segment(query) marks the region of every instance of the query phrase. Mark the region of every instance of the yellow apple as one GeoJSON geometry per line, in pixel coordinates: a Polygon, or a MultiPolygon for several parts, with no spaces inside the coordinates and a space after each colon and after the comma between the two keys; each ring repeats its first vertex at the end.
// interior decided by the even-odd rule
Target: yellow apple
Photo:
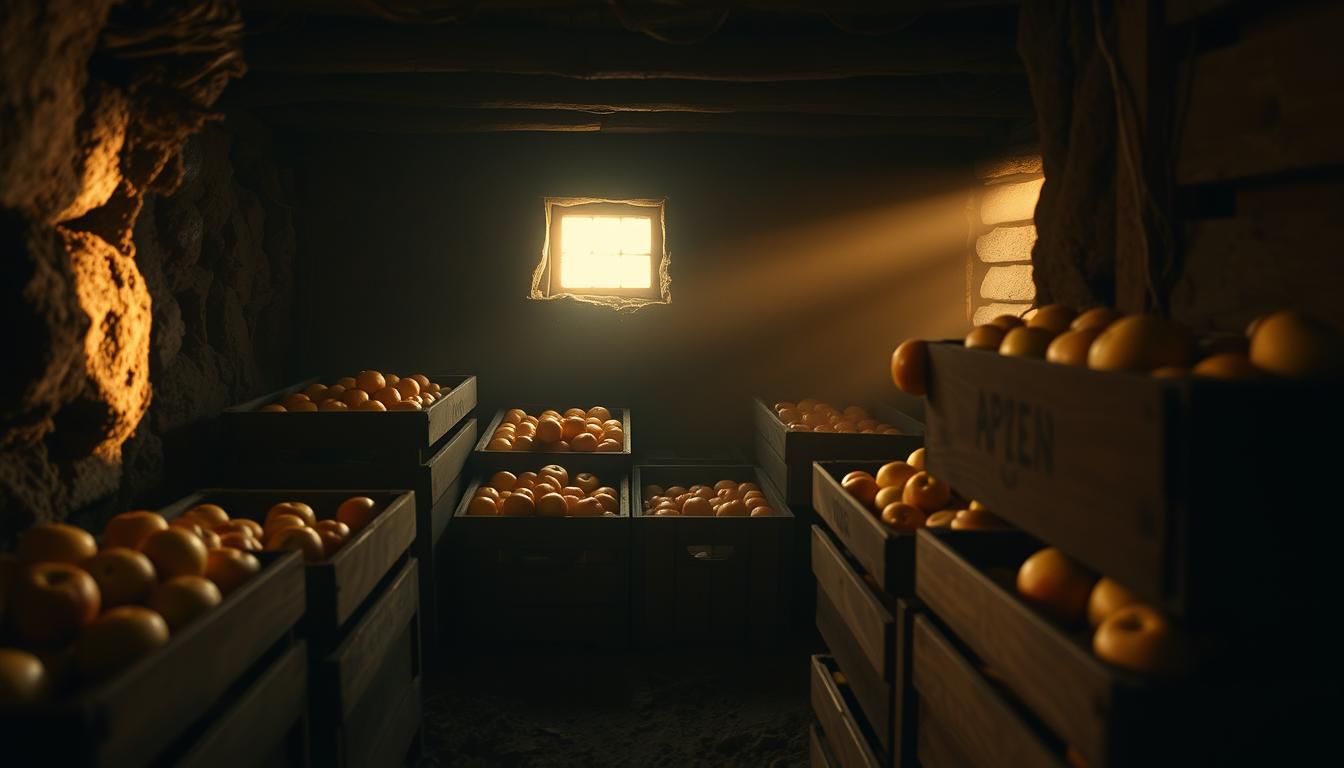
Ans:
{"type": "Polygon", "coordinates": [[[1019,568],[1016,582],[1018,591],[1027,601],[1062,623],[1068,625],[1080,624],[1085,615],[1090,595],[1097,578],[1062,552],[1054,547],[1047,547],[1028,557],[1019,568]]]}
{"type": "Polygon", "coordinates": [[[1124,317],[1111,324],[1094,340],[1088,354],[1088,367],[1099,370],[1110,370],[1146,372],[1169,366],[1188,367],[1192,354],[1190,339],[1184,328],[1175,322],[1150,314],[1124,317]]]}
{"type": "Polygon", "coordinates": [[[1043,358],[1054,335],[1051,331],[1041,327],[1024,326],[1011,329],[1005,336],[999,348],[999,353],[1004,356],[1036,358],[1043,358]]]}
{"type": "Polygon", "coordinates": [[[1344,375],[1344,339],[1336,329],[1297,311],[1280,311],[1263,318],[1254,326],[1250,344],[1250,360],[1256,367],[1280,376],[1297,378],[1334,377],[1344,375]]]}

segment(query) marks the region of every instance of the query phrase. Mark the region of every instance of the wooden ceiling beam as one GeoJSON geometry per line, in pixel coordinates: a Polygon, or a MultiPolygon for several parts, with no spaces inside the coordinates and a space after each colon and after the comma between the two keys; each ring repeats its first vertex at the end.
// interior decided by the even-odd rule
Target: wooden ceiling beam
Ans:
{"type": "Polygon", "coordinates": [[[319,74],[417,72],[484,72],[558,76],[586,79],[675,79],[745,81],[817,80],[854,77],[952,73],[1011,74],[1022,71],[1010,37],[973,26],[951,34],[930,34],[916,26],[905,32],[878,38],[834,33],[760,37],[720,34],[693,45],[671,46],[625,30],[593,30],[581,32],[446,25],[349,24],[319,25],[251,37],[246,48],[251,71],[319,74]]]}
{"type": "MultiPolygon", "coordinates": [[[[889,16],[977,8],[1018,5],[1018,0],[683,0],[679,5],[690,11],[723,8],[786,14],[815,14],[822,13],[871,16],[889,16]]],[[[480,0],[476,2],[444,0],[382,0],[383,4],[394,11],[443,15],[460,8],[467,18],[477,12],[521,12],[541,10],[580,10],[605,7],[608,3],[597,0],[480,0]]],[[[377,16],[377,6],[369,0],[243,0],[240,4],[245,12],[296,13],[322,15],[377,16]]],[[[665,12],[671,7],[663,0],[623,0],[622,6],[634,14],[646,10],[665,12]]]]}
{"type": "Polygon", "coordinates": [[[265,73],[246,77],[237,84],[230,96],[239,106],[256,107],[325,102],[341,102],[462,109],[560,110],[597,113],[634,112],[787,113],[913,117],[952,116],[975,117],[1023,117],[1031,115],[1030,95],[1025,80],[1017,77],[936,76],[893,78],[862,78],[827,81],[744,83],[668,80],[615,80],[583,81],[558,77],[441,73],[411,73],[372,75],[302,75],[265,73]]]}
{"type": "Polygon", "coordinates": [[[603,115],[557,110],[420,109],[347,104],[282,105],[257,111],[259,116],[273,125],[320,132],[342,131],[399,134],[442,134],[528,131],[533,132],[671,133],[705,133],[816,136],[873,135],[974,138],[987,136],[1002,129],[1002,121],[972,118],[924,118],[783,114],[722,114],[675,112],[625,112],[603,115]]]}

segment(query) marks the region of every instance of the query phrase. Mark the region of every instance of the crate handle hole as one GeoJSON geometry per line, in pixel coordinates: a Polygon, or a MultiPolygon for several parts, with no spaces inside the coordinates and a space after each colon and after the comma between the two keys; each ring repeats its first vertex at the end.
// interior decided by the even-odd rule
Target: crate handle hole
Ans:
{"type": "Polygon", "coordinates": [[[733,545],[690,545],[686,547],[688,555],[692,558],[699,561],[724,561],[732,559],[735,555],[737,548],[733,545]]]}

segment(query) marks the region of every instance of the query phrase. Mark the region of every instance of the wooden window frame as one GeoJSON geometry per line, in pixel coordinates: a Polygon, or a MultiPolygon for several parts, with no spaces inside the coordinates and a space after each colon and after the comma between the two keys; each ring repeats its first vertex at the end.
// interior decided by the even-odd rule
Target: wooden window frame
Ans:
{"type": "Polygon", "coordinates": [[[547,224],[547,235],[543,253],[542,274],[536,284],[545,290],[541,298],[556,298],[564,296],[587,297],[614,297],[664,303],[669,300],[664,280],[667,255],[664,247],[665,235],[665,199],[632,199],[628,200],[548,197],[545,201],[547,224]],[[560,247],[560,222],[564,215],[616,215],[645,217],[651,219],[650,270],[650,283],[648,288],[565,288],[560,285],[560,263],[563,257],[560,247]]]}

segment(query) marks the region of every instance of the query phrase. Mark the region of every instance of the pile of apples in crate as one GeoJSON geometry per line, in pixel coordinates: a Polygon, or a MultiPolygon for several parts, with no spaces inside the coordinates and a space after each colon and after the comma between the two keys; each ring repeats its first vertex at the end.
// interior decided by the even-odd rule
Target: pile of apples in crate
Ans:
{"type": "Polygon", "coordinates": [[[713,486],[698,484],[687,487],[671,486],[664,488],[654,483],[643,487],[643,509],[646,516],[761,517],[775,516],[775,511],[769,504],[760,488],[755,483],[726,480],[717,481],[713,486]]]}
{"type": "Polygon", "coordinates": [[[581,472],[574,475],[572,481],[568,470],[552,463],[535,472],[524,472],[516,475],[507,471],[496,472],[488,481],[477,488],[467,506],[466,515],[476,516],[531,517],[592,517],[615,516],[619,510],[619,494],[612,486],[603,486],[597,476],[591,473],[581,472]]]}
{"type": "Polygon", "coordinates": [[[968,530],[1003,528],[1007,525],[980,503],[959,498],[948,484],[930,475],[924,468],[924,448],[913,451],[906,461],[893,461],[883,465],[875,475],[862,471],[853,471],[842,477],[841,486],[854,498],[879,517],[882,523],[895,532],[912,533],[923,527],[968,530]]]}
{"type": "Polygon", "coordinates": [[[22,532],[14,554],[0,556],[0,710],[35,705],[61,694],[103,681],[166,644],[172,636],[209,612],[261,570],[261,562],[251,551],[297,549],[309,560],[320,559],[336,551],[351,533],[365,526],[375,512],[373,500],[359,496],[343,503],[335,520],[317,520],[310,506],[286,501],[273,507],[264,525],[245,518],[231,519],[226,511],[214,504],[201,504],[170,521],[154,512],[140,510],[116,514],[104,528],[101,545],[89,531],[65,523],[41,523],[22,532]]]}
{"type": "MultiPolygon", "coordinates": [[[[1244,334],[1216,334],[1197,337],[1178,322],[1153,314],[1125,315],[1110,307],[1096,307],[1080,313],[1064,305],[1048,305],[1032,311],[1024,319],[1006,314],[973,329],[963,341],[967,348],[995,351],[1004,356],[1043,359],[1050,363],[1110,371],[1123,371],[1170,378],[1193,377],[1228,379],[1251,379],[1263,377],[1314,378],[1344,376],[1344,338],[1332,327],[1298,311],[1280,311],[1255,319],[1244,334]]],[[[894,351],[890,367],[894,383],[909,395],[924,395],[927,389],[927,342],[910,338],[894,351]]]]}
{"type": "Polygon", "coordinates": [[[395,374],[384,374],[375,370],[364,370],[354,377],[342,377],[329,386],[316,381],[300,392],[291,393],[278,402],[263,406],[260,410],[266,412],[357,412],[416,411],[429,406],[448,393],[449,389],[430,381],[426,375],[416,373],[403,378],[395,374]]]}
{"type": "Polygon", "coordinates": [[[543,410],[535,416],[517,408],[506,411],[499,425],[493,433],[486,447],[492,451],[601,452],[621,452],[625,450],[625,436],[623,422],[613,418],[607,407],[595,406],[588,409],[571,408],[562,413],[552,409],[543,410]]]}
{"type": "Polygon", "coordinates": [[[903,434],[897,427],[875,420],[862,406],[852,405],[840,410],[825,402],[812,398],[805,398],[795,403],[785,401],[777,403],[773,407],[777,417],[792,431],[876,434],[903,434]]]}

